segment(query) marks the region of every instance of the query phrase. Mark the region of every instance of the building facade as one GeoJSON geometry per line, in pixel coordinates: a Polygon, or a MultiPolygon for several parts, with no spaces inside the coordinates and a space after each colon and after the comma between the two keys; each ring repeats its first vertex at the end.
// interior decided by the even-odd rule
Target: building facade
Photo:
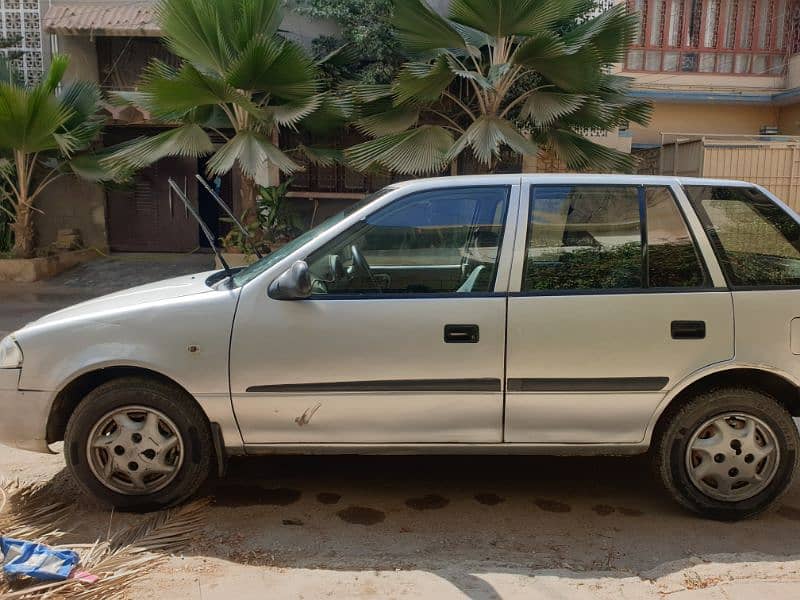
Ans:
{"type": "MultiPolygon", "coordinates": [[[[800,0],[607,0],[598,9],[623,1],[641,17],[637,36],[618,71],[634,79],[634,94],[654,102],[653,120],[645,127],[633,125],[620,131],[592,134],[596,141],[639,156],[641,172],[677,172],[677,165],[687,165],[682,174],[703,174],[703,164],[687,163],[689,152],[677,156],[684,144],[709,136],[748,136],[752,143],[794,143],[791,137],[800,134],[800,0]],[[663,146],[671,146],[674,160],[664,160],[663,146]]],[[[34,79],[53,51],[71,55],[69,78],[97,81],[105,92],[134,89],[142,69],[153,56],[168,62],[175,60],[160,42],[152,1],[72,0],[0,0],[0,33],[22,32],[24,76],[34,79]]],[[[191,217],[178,207],[165,182],[169,176],[179,183],[219,234],[225,233],[219,212],[193,177],[204,170],[203,160],[168,158],[139,173],[131,186],[108,190],[76,180],[50,191],[41,200],[45,214],[39,216],[40,244],[52,242],[59,228],[79,228],[87,245],[123,251],[190,251],[205,243],[191,217]]],[[[366,191],[386,184],[390,177],[358,174],[340,165],[328,167],[310,166],[293,178],[291,193],[298,211],[315,222],[362,197],[366,191]]],[[[148,115],[131,108],[121,108],[108,103],[105,107],[108,125],[103,141],[107,146],[155,131],[148,115]]],[[[335,32],[335,23],[306,21],[290,10],[281,29],[306,46],[318,35],[335,32]]],[[[563,166],[545,155],[508,164],[510,168],[531,171],[563,170],[563,166]]],[[[236,210],[238,206],[237,182],[231,175],[216,182],[223,197],[236,210]]],[[[470,172],[474,167],[462,159],[451,172],[470,172]]],[[[431,0],[431,5],[444,13],[449,0],[431,0]]],[[[790,159],[777,176],[786,179],[783,170],[796,168],[790,159]]],[[[355,140],[341,138],[344,146],[355,140]]],[[[796,161],[800,178],[800,153],[796,161]]]]}

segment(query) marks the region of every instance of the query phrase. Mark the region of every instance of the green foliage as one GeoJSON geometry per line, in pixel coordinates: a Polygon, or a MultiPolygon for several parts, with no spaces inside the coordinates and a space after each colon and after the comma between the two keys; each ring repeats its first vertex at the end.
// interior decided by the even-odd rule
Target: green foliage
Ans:
{"type": "Polygon", "coordinates": [[[622,58],[636,31],[637,20],[621,3],[594,17],[586,15],[592,5],[585,0],[492,0],[452,0],[447,19],[437,13],[423,0],[405,0],[396,3],[393,19],[399,42],[418,58],[405,63],[389,85],[355,87],[361,115],[354,124],[363,133],[377,139],[353,147],[345,154],[352,166],[363,171],[375,165],[394,171],[413,175],[438,172],[464,152],[469,152],[488,170],[494,169],[504,147],[519,155],[535,155],[542,146],[552,149],[572,169],[631,170],[632,156],[594,143],[580,133],[588,128],[609,131],[629,121],[646,124],[651,110],[649,103],[628,96],[629,80],[610,73],[611,66],[622,58]]]}
{"type": "MultiPolygon", "coordinates": [[[[256,248],[263,254],[269,253],[272,245],[285,243],[300,234],[305,228],[302,218],[289,204],[287,194],[291,178],[277,186],[264,186],[260,187],[253,218],[247,213],[243,214],[241,220],[244,224],[250,236],[245,236],[237,227],[233,227],[230,231],[222,240],[223,246],[229,249],[235,249],[244,254],[253,254],[256,248]]],[[[233,223],[231,219],[225,218],[224,222],[233,223]]]]}
{"type": "MultiPolygon", "coordinates": [[[[298,169],[299,165],[277,147],[274,140],[280,128],[293,126],[319,108],[323,101],[317,67],[301,46],[279,35],[278,28],[283,18],[280,0],[160,0],[157,11],[165,43],[183,61],[177,69],[154,59],[145,72],[137,93],[118,94],[120,101],[137,104],[158,119],[177,127],[152,138],[140,138],[117,149],[104,161],[107,166],[122,170],[136,170],[169,155],[194,156],[211,155],[208,165],[208,175],[221,175],[236,167],[249,182],[265,183],[270,162],[286,173],[298,169]],[[227,142],[215,150],[210,138],[212,130],[227,142]]],[[[255,197],[245,199],[245,208],[253,209],[255,197]]]]}
{"type": "Polygon", "coordinates": [[[3,187],[2,200],[6,209],[4,213],[13,221],[15,229],[14,254],[23,257],[32,255],[34,248],[32,213],[39,196],[45,188],[61,177],[72,172],[86,174],[75,164],[88,165],[92,160],[86,153],[102,128],[103,120],[99,114],[99,89],[95,84],[76,82],[67,86],[57,94],[69,61],[67,56],[53,56],[50,67],[39,84],[29,87],[22,85],[16,77],[0,82],[0,179],[3,187]]]}
{"type": "Polygon", "coordinates": [[[297,12],[313,19],[329,19],[335,21],[340,29],[340,35],[323,35],[313,40],[313,48],[316,55],[323,56],[344,46],[347,60],[337,61],[328,61],[323,70],[331,82],[352,81],[369,84],[389,83],[405,58],[402,49],[398,44],[390,23],[393,12],[393,0],[298,0],[297,12]]]}

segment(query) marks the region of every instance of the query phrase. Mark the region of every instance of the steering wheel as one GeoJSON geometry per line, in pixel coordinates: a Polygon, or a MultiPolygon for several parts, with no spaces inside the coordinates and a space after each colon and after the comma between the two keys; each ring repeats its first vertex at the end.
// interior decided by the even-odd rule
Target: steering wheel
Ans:
{"type": "Polygon", "coordinates": [[[382,290],[375,278],[369,263],[360,251],[357,246],[352,245],[350,247],[354,270],[361,275],[367,278],[380,293],[382,290]]]}

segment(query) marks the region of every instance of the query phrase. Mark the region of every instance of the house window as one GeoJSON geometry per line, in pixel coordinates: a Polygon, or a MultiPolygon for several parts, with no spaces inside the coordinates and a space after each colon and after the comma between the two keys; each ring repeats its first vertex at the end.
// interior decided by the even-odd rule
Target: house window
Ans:
{"type": "Polygon", "coordinates": [[[626,69],[630,71],[661,72],[690,72],[774,76],[780,76],[784,66],[787,13],[787,0],[628,0],[628,9],[639,14],[640,26],[626,59],[626,69]]]}

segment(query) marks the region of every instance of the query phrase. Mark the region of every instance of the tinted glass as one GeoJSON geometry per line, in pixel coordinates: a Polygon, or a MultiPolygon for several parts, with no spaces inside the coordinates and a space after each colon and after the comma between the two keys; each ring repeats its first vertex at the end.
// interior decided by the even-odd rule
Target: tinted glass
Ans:
{"type": "Polygon", "coordinates": [[[727,278],[732,286],[794,286],[800,284],[800,226],[789,214],[758,190],[754,188],[727,186],[687,186],[686,191],[706,228],[727,278]]]}
{"type": "Polygon", "coordinates": [[[508,188],[503,186],[432,190],[412,194],[396,201],[373,214],[308,258],[316,295],[349,294],[380,294],[475,293],[493,290],[508,201],[508,188]]]}
{"type": "Polygon", "coordinates": [[[527,257],[523,285],[523,290],[617,289],[642,287],[642,245],[638,193],[636,186],[559,185],[534,187],[531,194],[527,257]]]}
{"type": "Polygon", "coordinates": [[[645,191],[647,219],[648,262],[649,287],[663,288],[680,287],[695,287],[705,285],[704,270],[687,226],[679,210],[671,190],[667,187],[647,187],[645,191]]]}

